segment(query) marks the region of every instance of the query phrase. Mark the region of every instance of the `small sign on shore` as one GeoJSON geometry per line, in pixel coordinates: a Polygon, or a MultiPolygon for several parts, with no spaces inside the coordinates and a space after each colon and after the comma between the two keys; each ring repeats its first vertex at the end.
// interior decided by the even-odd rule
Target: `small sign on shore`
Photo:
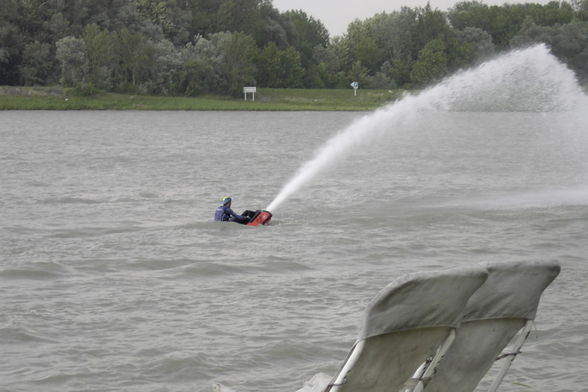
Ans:
{"type": "Polygon", "coordinates": [[[355,81],[353,81],[350,85],[354,90],[354,96],[358,95],[357,94],[357,90],[359,87],[359,82],[355,81]]]}
{"type": "Polygon", "coordinates": [[[244,87],[243,90],[244,96],[244,100],[247,101],[247,94],[249,94],[249,92],[252,96],[252,101],[256,101],[255,100],[256,87],[244,87]]]}

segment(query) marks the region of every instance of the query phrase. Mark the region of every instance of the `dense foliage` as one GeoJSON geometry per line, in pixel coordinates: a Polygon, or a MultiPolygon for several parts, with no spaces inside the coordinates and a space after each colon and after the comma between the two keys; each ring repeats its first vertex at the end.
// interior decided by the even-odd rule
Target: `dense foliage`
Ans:
{"type": "Polygon", "coordinates": [[[352,80],[359,81],[364,87],[383,88],[422,86],[459,68],[471,65],[498,51],[535,42],[544,42],[583,79],[588,79],[588,0],[577,0],[572,3],[560,2],[491,6],[475,1],[462,2],[446,12],[429,7],[405,8],[391,13],[381,13],[365,20],[357,20],[349,25],[346,34],[331,39],[322,23],[301,11],[278,12],[268,0],[3,0],[0,9],[0,85],[30,85],[61,84],[88,93],[98,90],[174,95],[197,95],[205,93],[238,94],[243,86],[324,88],[347,87],[352,80]]]}

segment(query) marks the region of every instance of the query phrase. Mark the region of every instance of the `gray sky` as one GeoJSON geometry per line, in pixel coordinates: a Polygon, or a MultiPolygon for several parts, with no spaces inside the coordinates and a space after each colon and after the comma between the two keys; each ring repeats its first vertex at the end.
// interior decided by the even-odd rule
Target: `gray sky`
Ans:
{"type": "MultiPolygon", "coordinates": [[[[383,11],[389,12],[399,10],[402,6],[417,7],[426,5],[427,0],[326,0],[273,0],[274,7],[281,11],[286,11],[292,9],[301,9],[309,15],[321,21],[329,31],[331,37],[345,33],[347,27],[349,23],[356,19],[365,19],[383,11]]],[[[431,7],[446,11],[458,2],[453,0],[430,0],[431,7]]],[[[482,2],[489,5],[495,4],[512,3],[524,3],[529,1],[486,0],[482,2]]],[[[533,2],[546,4],[549,0],[533,0],[533,2]]]]}

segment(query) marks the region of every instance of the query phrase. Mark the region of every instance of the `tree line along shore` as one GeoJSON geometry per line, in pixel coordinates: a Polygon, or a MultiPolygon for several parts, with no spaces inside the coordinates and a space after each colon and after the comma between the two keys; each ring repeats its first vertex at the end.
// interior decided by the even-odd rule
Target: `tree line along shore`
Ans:
{"type": "Polygon", "coordinates": [[[575,72],[581,83],[588,81],[588,0],[554,1],[546,4],[526,3],[490,6],[478,1],[460,2],[447,11],[425,7],[404,7],[399,10],[352,22],[344,35],[331,37],[321,21],[299,10],[280,12],[267,0],[114,0],[106,2],[87,0],[5,0],[0,8],[0,87],[0,108],[114,108],[189,108],[202,107],[234,109],[247,108],[310,108],[337,110],[367,110],[396,98],[401,90],[419,89],[461,68],[466,68],[504,51],[540,42],[546,43],[554,55],[575,72]],[[257,86],[259,92],[255,103],[239,101],[244,86],[257,86]],[[353,98],[349,85],[353,81],[360,83],[360,95],[353,98]],[[26,86],[30,90],[18,90],[13,86],[26,86]]]}

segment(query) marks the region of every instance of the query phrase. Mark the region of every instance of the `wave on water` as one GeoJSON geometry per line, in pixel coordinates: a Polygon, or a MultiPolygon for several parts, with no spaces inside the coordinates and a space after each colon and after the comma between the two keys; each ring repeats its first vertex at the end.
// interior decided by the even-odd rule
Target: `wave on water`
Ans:
{"type": "Polygon", "coordinates": [[[149,192],[142,191],[135,195],[129,196],[107,197],[103,198],[81,197],[70,196],[58,197],[49,197],[39,200],[40,204],[54,205],[65,204],[101,204],[110,203],[108,204],[117,203],[134,203],[145,200],[160,199],[166,203],[187,203],[191,201],[190,199],[177,199],[165,197],[165,195],[149,192]]]}
{"type": "Polygon", "coordinates": [[[58,277],[61,275],[56,273],[47,271],[27,269],[6,269],[1,271],[0,272],[0,277],[7,279],[12,279],[16,280],[21,279],[29,279],[36,280],[53,279],[58,277]]]}
{"type": "Polygon", "coordinates": [[[569,189],[560,189],[526,192],[513,193],[498,195],[494,195],[490,198],[483,198],[467,200],[460,199],[458,203],[444,204],[447,206],[459,205],[460,207],[467,206],[496,209],[502,209],[541,208],[563,207],[588,206],[588,188],[571,188],[569,189]]]}
{"type": "Polygon", "coordinates": [[[40,201],[40,203],[45,204],[53,205],[60,204],[100,204],[105,202],[103,201],[94,199],[78,197],[59,197],[55,198],[47,198],[40,201]]]}
{"type": "Polygon", "coordinates": [[[22,327],[5,327],[0,329],[0,343],[5,344],[11,344],[34,343],[53,343],[54,341],[50,339],[42,337],[35,333],[22,327]]]}
{"type": "Polygon", "coordinates": [[[52,262],[39,262],[35,263],[30,263],[22,267],[9,267],[0,270],[0,277],[9,280],[47,280],[56,279],[70,274],[73,272],[70,268],[58,263],[52,262]]]}
{"type": "Polygon", "coordinates": [[[418,118],[419,113],[425,111],[452,111],[543,112],[580,111],[586,106],[588,100],[578,84],[575,74],[551,54],[545,45],[541,44],[524,49],[512,51],[472,69],[461,71],[416,95],[408,94],[398,101],[377,110],[373,113],[359,119],[326,142],[312,159],[303,164],[296,174],[283,188],[266,209],[273,212],[289,197],[315,179],[317,175],[346,157],[354,149],[362,147],[389,132],[398,132],[408,129],[418,118]]]}
{"type": "Polygon", "coordinates": [[[141,231],[141,228],[129,227],[108,228],[96,227],[82,227],[84,228],[61,229],[50,232],[48,236],[52,238],[71,238],[94,237],[98,237],[108,235],[112,235],[130,233],[141,231]]]}

